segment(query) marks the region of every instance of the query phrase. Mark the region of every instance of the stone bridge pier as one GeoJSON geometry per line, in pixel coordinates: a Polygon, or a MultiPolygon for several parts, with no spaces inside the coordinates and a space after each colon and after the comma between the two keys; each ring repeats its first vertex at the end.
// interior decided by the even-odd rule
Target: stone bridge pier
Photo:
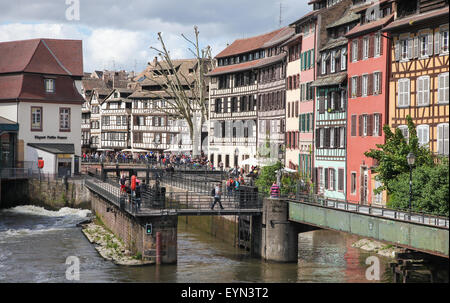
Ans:
{"type": "Polygon", "coordinates": [[[261,216],[252,216],[252,252],[255,256],[259,256],[267,261],[286,262],[297,262],[298,258],[298,234],[318,229],[318,228],[311,226],[294,222],[288,221],[289,214],[288,209],[289,203],[283,199],[265,198],[263,206],[263,212],[261,216]]]}

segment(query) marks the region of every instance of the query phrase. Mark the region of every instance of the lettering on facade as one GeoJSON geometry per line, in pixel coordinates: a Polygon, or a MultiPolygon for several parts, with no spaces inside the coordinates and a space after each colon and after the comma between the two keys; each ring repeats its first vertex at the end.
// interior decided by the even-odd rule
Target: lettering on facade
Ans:
{"type": "Polygon", "coordinates": [[[67,136],[40,136],[36,135],[35,138],[36,139],[40,139],[38,140],[45,139],[59,139],[63,140],[67,139],[67,136]]]}

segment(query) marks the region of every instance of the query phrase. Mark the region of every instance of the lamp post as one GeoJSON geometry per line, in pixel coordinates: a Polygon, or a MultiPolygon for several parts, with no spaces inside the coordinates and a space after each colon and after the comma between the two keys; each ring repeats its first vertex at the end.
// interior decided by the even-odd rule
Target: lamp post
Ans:
{"type": "Polygon", "coordinates": [[[415,157],[414,153],[410,152],[407,156],[407,161],[410,168],[410,170],[409,193],[410,197],[409,198],[409,220],[411,220],[411,216],[412,200],[412,166],[414,165],[415,161],[415,157]]]}

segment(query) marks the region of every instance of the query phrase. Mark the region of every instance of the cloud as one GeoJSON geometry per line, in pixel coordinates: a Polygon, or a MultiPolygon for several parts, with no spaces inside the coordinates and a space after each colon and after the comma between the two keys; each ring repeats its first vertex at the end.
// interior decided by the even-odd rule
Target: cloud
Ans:
{"type": "MultiPolygon", "coordinates": [[[[85,70],[121,68],[131,70],[135,68],[139,71],[145,68],[145,64],[158,54],[148,48],[151,46],[160,47],[156,34],[162,31],[164,41],[174,58],[193,57],[188,49],[189,45],[181,36],[182,34],[194,39],[194,24],[200,29],[200,43],[202,46],[211,45],[214,56],[236,39],[258,35],[279,28],[280,2],[269,0],[252,1],[234,0],[222,1],[200,0],[181,1],[169,0],[162,1],[150,0],[100,0],[96,1],[80,0],[80,21],[70,21],[66,19],[66,0],[17,0],[15,1],[3,1],[0,5],[0,41],[8,41],[44,37],[50,38],[83,39],[83,45],[85,70]]],[[[310,10],[306,0],[282,0],[282,27],[298,19],[310,10]]]]}

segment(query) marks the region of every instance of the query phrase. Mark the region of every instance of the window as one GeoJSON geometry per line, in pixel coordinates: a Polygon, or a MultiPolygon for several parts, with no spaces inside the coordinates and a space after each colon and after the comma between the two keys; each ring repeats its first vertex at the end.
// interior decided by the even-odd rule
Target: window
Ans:
{"type": "Polygon", "coordinates": [[[373,92],[374,94],[378,94],[382,91],[380,91],[381,83],[381,73],[379,72],[375,72],[373,75],[373,92]]]}
{"type": "Polygon", "coordinates": [[[325,138],[324,134],[325,130],[324,128],[320,128],[319,134],[320,142],[319,147],[322,148],[324,147],[324,136],[325,138]]]}
{"type": "Polygon", "coordinates": [[[408,143],[409,137],[409,131],[408,126],[404,125],[400,125],[399,127],[398,125],[398,129],[402,132],[403,136],[406,140],[408,143]]]}
{"type": "Polygon", "coordinates": [[[430,77],[428,76],[422,76],[417,79],[417,106],[425,106],[429,105],[429,83],[430,77]]]}
{"type": "Polygon", "coordinates": [[[429,126],[427,125],[421,125],[417,126],[417,132],[418,142],[420,146],[423,146],[428,145],[429,141],[429,126]]]}
{"type": "Polygon", "coordinates": [[[352,46],[352,62],[356,62],[358,59],[358,41],[356,38],[354,41],[353,39],[352,46]]]}
{"type": "Polygon", "coordinates": [[[322,74],[325,74],[326,72],[326,54],[324,53],[322,54],[321,65],[321,70],[322,74]]]}
{"type": "Polygon", "coordinates": [[[381,53],[381,36],[380,34],[376,34],[374,37],[374,56],[379,56],[381,53]]]}
{"type": "Polygon", "coordinates": [[[336,53],[336,52],[334,49],[331,53],[331,71],[332,73],[335,72],[336,62],[336,57],[335,59],[336,53]]]}
{"type": "Polygon", "coordinates": [[[344,169],[340,168],[338,170],[338,189],[339,191],[343,191],[344,189],[344,169]]]}
{"type": "Polygon", "coordinates": [[[356,194],[356,172],[352,172],[351,175],[351,194],[356,194]]]}
{"type": "Polygon", "coordinates": [[[408,79],[399,79],[398,82],[398,107],[405,107],[409,106],[410,102],[409,97],[410,99],[410,80],[408,79]]]}
{"type": "Polygon", "coordinates": [[[363,127],[363,134],[361,135],[366,136],[368,135],[368,115],[362,115],[363,119],[362,117],[363,127]]]}
{"type": "Polygon", "coordinates": [[[447,123],[442,123],[437,126],[437,153],[441,155],[445,155],[448,156],[449,154],[449,124],[447,123]]]}
{"type": "Polygon", "coordinates": [[[60,108],[60,131],[70,131],[70,108],[60,108]]]}
{"type": "Polygon", "coordinates": [[[46,79],[44,80],[45,84],[45,92],[48,93],[54,93],[55,91],[55,83],[54,79],[46,79]]]}
{"type": "MultiPolygon", "coordinates": [[[[378,204],[382,204],[382,193],[375,194],[373,191],[373,202],[378,204]]],[[[375,179],[374,190],[382,186],[381,182],[375,179]]]]}
{"type": "Polygon", "coordinates": [[[345,148],[345,127],[341,127],[340,130],[339,134],[340,136],[340,146],[338,147],[342,148],[345,148]]]}
{"type": "Polygon", "coordinates": [[[31,130],[34,131],[42,131],[42,107],[31,107],[31,130]]]}
{"type": "Polygon", "coordinates": [[[363,96],[367,96],[368,94],[368,75],[366,74],[362,76],[362,94],[363,96]]]}
{"type": "Polygon", "coordinates": [[[340,109],[345,111],[345,104],[347,96],[346,95],[346,90],[341,90],[340,103],[340,109]]]}
{"type": "Polygon", "coordinates": [[[373,136],[379,136],[380,134],[380,115],[378,114],[374,114],[373,119],[373,136]]]}
{"type": "Polygon", "coordinates": [[[346,52],[347,49],[346,48],[342,48],[341,51],[341,70],[345,70],[346,68],[346,63],[347,59],[346,52]]]}
{"type": "Polygon", "coordinates": [[[368,37],[365,37],[363,40],[363,59],[367,59],[369,55],[369,41],[368,37]]]}
{"type": "Polygon", "coordinates": [[[329,190],[334,190],[332,191],[336,190],[335,187],[335,169],[331,169],[329,170],[330,172],[330,183],[329,190]]]}
{"type": "Polygon", "coordinates": [[[446,30],[442,30],[440,33],[440,52],[443,53],[448,53],[449,51],[449,46],[448,48],[449,42],[449,33],[448,29],[446,30]]]}
{"type": "Polygon", "coordinates": [[[443,73],[438,76],[438,103],[445,103],[445,104],[449,103],[449,73],[447,72],[448,73],[443,73]]]}
{"type": "Polygon", "coordinates": [[[335,130],[334,128],[330,128],[330,133],[329,140],[330,138],[329,147],[331,148],[335,148],[335,138],[334,140],[335,136],[335,130]]]}
{"type": "Polygon", "coordinates": [[[351,78],[351,85],[352,83],[351,92],[352,98],[356,97],[357,93],[357,76],[351,78]]]}

